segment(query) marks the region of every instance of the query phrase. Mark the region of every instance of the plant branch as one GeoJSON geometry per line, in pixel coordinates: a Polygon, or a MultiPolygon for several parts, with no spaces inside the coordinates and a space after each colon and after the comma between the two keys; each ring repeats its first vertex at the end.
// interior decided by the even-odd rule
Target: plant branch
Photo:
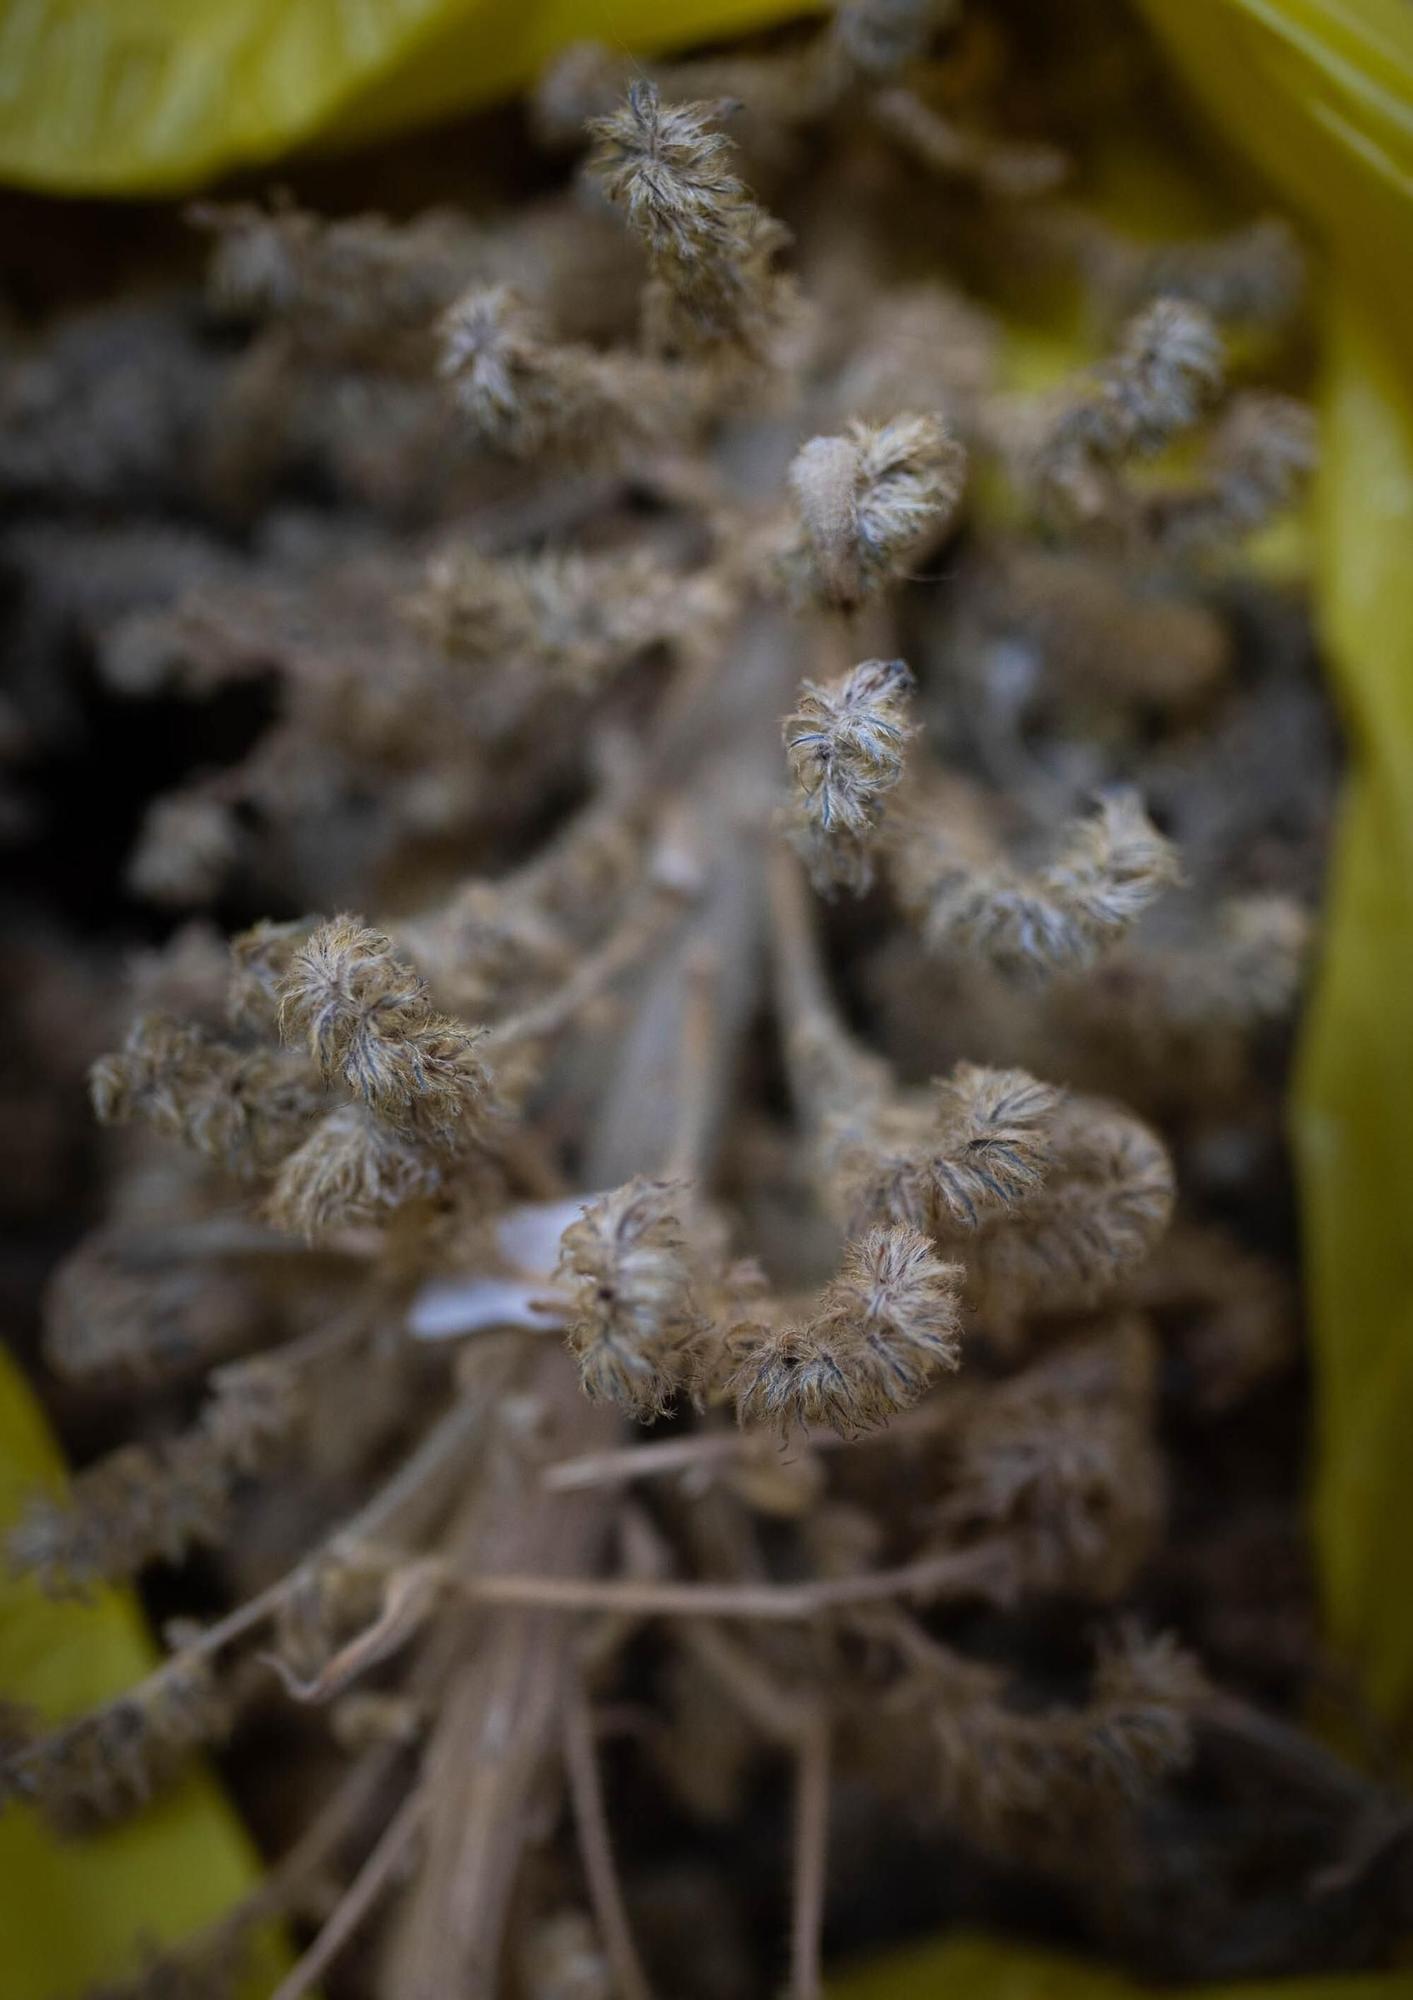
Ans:
{"type": "Polygon", "coordinates": [[[618,2000],[651,2000],[651,1990],[639,1958],[627,1918],[613,1851],[592,1729],[592,1717],[581,1674],[576,1666],[567,1674],[563,1697],[562,1741],[571,1802],[582,1860],[598,1928],[611,1965],[618,2000]]]}

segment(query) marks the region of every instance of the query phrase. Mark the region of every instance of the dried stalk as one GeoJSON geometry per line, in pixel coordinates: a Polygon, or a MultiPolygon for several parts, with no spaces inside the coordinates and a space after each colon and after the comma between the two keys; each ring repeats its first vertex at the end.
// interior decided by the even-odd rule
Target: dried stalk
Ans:
{"type": "Polygon", "coordinates": [[[568,1677],[563,1715],[563,1743],[568,1784],[582,1860],[597,1924],[611,1964],[619,2000],[651,2000],[651,1991],[631,1933],[614,1856],[593,1735],[592,1716],[581,1676],[573,1671],[568,1677]]]}

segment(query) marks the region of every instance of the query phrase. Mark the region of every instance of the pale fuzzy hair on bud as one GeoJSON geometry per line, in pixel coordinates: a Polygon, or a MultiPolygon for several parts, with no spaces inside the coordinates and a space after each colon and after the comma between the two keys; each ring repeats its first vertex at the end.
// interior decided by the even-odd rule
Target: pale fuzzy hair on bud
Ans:
{"type": "Polygon", "coordinates": [[[644,1418],[663,1413],[692,1370],[692,1349],[705,1328],[697,1301],[693,1253],[679,1215],[691,1192],[684,1184],[636,1178],[589,1203],[562,1234],[555,1283],[568,1294],[566,1339],[577,1360],[585,1393],[593,1400],[611,1401],[631,1415],[644,1418]]]}
{"type": "Polygon", "coordinates": [[[877,1428],[916,1403],[939,1371],[956,1369],[960,1360],[959,1267],[939,1260],[928,1238],[909,1226],[874,1229],[847,1247],[838,1275],[827,1285],[807,1319],[785,1319],[773,1326],[742,1325],[728,1339],[735,1364],[725,1384],[743,1425],[763,1424],[787,1433],[794,1425],[826,1424],[844,1437],[877,1428]]]}
{"type": "Polygon", "coordinates": [[[692,372],[636,356],[600,354],[583,345],[551,342],[539,317],[509,285],[474,287],[449,307],[438,322],[439,371],[473,434],[487,446],[518,458],[553,450],[579,456],[619,458],[682,438],[697,426],[703,409],[704,386],[692,372]]]}
{"type": "Polygon", "coordinates": [[[855,421],[839,436],[814,438],[801,449],[790,466],[789,481],[799,517],[799,534],[785,556],[786,570],[807,596],[836,609],[850,611],[883,586],[920,543],[946,526],[961,496],[967,454],[935,416],[903,415],[877,426],[855,421]]]}
{"type": "Polygon", "coordinates": [[[341,1106],[318,1121],[302,1144],[283,1161],[265,1207],[269,1218],[277,1227],[315,1242],[337,1229],[375,1223],[412,1200],[435,1192],[442,1182],[442,1169],[437,1157],[411,1137],[377,1119],[361,1104],[341,1106]]]}
{"type": "Polygon", "coordinates": [[[1102,800],[1097,813],[1070,826],[1054,862],[1027,875],[996,855],[985,828],[974,818],[969,822],[962,793],[954,794],[960,809],[954,818],[917,819],[889,853],[896,892],[930,951],[943,955],[974,954],[1009,972],[1047,975],[1084,970],[1131,928],[1163,891],[1181,878],[1176,850],[1150,821],[1136,793],[1122,789],[1102,800]]]}
{"type": "Polygon", "coordinates": [[[226,1013],[233,1027],[257,1033],[275,1034],[278,1026],[279,988],[295,954],[318,924],[314,917],[282,922],[262,920],[230,941],[230,970],[227,990],[226,1013]]]}
{"type": "Polygon", "coordinates": [[[433,1010],[421,976],[394,951],[390,939],[351,916],[339,916],[319,926],[294,953],[279,986],[279,1027],[286,1041],[302,1040],[326,1081],[340,1082],[384,1123],[447,1150],[457,1150],[472,1138],[490,1110],[490,1074],[475,1050],[483,1034],[433,1010]]]}
{"type": "Polygon", "coordinates": [[[1122,434],[1121,449],[1149,452],[1160,448],[1176,435],[1192,426],[1220,391],[1225,374],[1222,338],[1210,315],[1189,301],[1159,298],[1128,323],[1121,336],[1114,361],[1101,377],[1102,388],[1122,434]]]}
{"type": "Polygon", "coordinates": [[[826,892],[837,884],[859,894],[872,884],[874,847],[887,795],[903,778],[903,744],[916,731],[906,709],[914,681],[904,661],[867,660],[828,684],[802,682],[796,710],[784,722],[783,736],[794,787],[790,835],[816,887],[826,892]]]}
{"type": "Polygon", "coordinates": [[[649,550],[630,549],[602,555],[559,550],[530,557],[498,558],[463,549],[434,561],[413,608],[420,625],[436,648],[453,658],[479,662],[519,656],[543,668],[560,684],[580,694],[593,694],[622,668],[654,648],[710,639],[721,629],[732,602],[720,578],[707,570],[686,575],[669,568],[649,550]]]}
{"type": "Polygon", "coordinates": [[[238,1051],[195,1026],[153,1012],[137,1017],[121,1051],[98,1059],[90,1071],[90,1095],[100,1123],[121,1125],[138,1116],[167,1136],[177,1137],[202,1155],[244,1178],[267,1174],[297,1143],[324,1100],[303,1066],[273,1051],[238,1051]]]}
{"type": "Polygon", "coordinates": [[[825,1115],[819,1139],[819,1171],[831,1210],[852,1234],[873,1223],[908,1224],[934,1237],[976,1228],[986,1216],[1024,1203],[1042,1183],[1048,1157],[1048,1134],[1061,1094],[1022,1071],[988,1069],[961,1063],[948,1078],[936,1080],[930,1096],[863,1095],[857,1102],[825,1115]]]}
{"type": "Polygon", "coordinates": [[[913,1665],[863,1722],[865,1738],[881,1752],[885,1767],[912,1797],[924,1783],[940,1816],[981,1847],[1013,1862],[1067,1873],[1103,1855],[1107,1866],[1122,1866],[1121,1845],[1135,1810],[1155,1784],[1191,1761],[1191,1710],[1206,1689],[1199,1670],[1167,1640],[1144,1642],[1124,1632],[1100,1657],[1088,1701],[1077,1707],[1024,1708],[1009,1700],[1001,1671],[922,1639],[913,1665]]]}
{"type": "Polygon", "coordinates": [[[229,1712],[206,1660],[177,1657],[131,1692],[11,1752],[0,1765],[0,1803],[7,1795],[32,1803],[61,1836],[81,1835],[141,1808],[198,1746],[220,1741],[229,1725],[229,1712]]]}
{"type": "Polygon", "coordinates": [[[1219,910],[1219,950],[1209,976],[1208,1019],[1228,1018],[1239,1023],[1285,1017],[1294,1005],[1310,960],[1314,931],[1311,913],[1291,897],[1275,894],[1230,898],[1219,910]]]}
{"type": "Polygon", "coordinates": [[[1221,391],[1224,378],[1224,347],[1215,321],[1200,307],[1179,299],[1162,298],[1143,310],[1123,328],[1115,355],[1062,412],[1039,450],[1037,467],[1043,493],[1081,521],[1111,512],[1114,502],[1114,468],[1131,459],[1152,456],[1196,424],[1221,391]]]}
{"type": "Polygon", "coordinates": [[[1292,503],[1319,462],[1314,414],[1306,404],[1282,394],[1252,391],[1233,398],[1209,437],[1198,484],[1154,497],[1147,512],[1150,531],[1167,547],[1217,549],[1259,530],[1292,503]]]}
{"type": "Polygon", "coordinates": [[[763,211],[727,165],[731,142],[712,126],[724,107],[703,102],[664,106],[655,84],[641,80],[630,87],[625,105],[590,126],[599,147],[592,161],[609,200],[622,208],[647,250],[653,281],[645,298],[649,344],[668,352],[734,348],[757,361],[770,360],[773,345],[792,317],[794,289],[771,265],[787,238],[787,231],[763,211]]]}
{"type": "Polygon", "coordinates": [[[1022,1207],[985,1217],[976,1229],[951,1240],[967,1265],[968,1293],[999,1338],[1007,1335],[1027,1312],[1062,1314],[1085,1310],[1103,1302],[1152,1251],[1171,1221],[1175,1190],[1172,1162],[1159,1137],[1140,1120],[1101,1100],[1070,1095],[1058,1104],[1049,1129],[1049,1158],[1043,1184],[1022,1207]]]}
{"type": "Polygon", "coordinates": [[[217,309],[261,319],[276,318],[296,328],[303,348],[350,358],[387,358],[397,339],[417,337],[487,255],[483,234],[449,210],[437,209],[400,223],[374,213],[331,220],[282,202],[267,210],[249,204],[199,205],[191,218],[216,237],[207,276],[208,296],[217,309]]]}
{"type": "Polygon", "coordinates": [[[6,1547],[15,1569],[35,1575],[49,1594],[84,1593],[92,1584],[131,1576],[155,1560],[179,1561],[193,1544],[220,1544],[228,1532],[235,1476],[258,1471],[288,1436],[300,1415],[300,1396],[294,1375],[273,1357],[232,1365],[213,1377],[214,1395],[194,1430],[158,1446],[126,1445],[78,1474],[64,1500],[41,1494],[30,1502],[12,1528],[6,1547]]]}
{"type": "Polygon", "coordinates": [[[1148,1323],[1134,1316],[1121,1319],[979,1394],[944,1446],[946,1494],[934,1517],[945,1547],[995,1546],[1001,1562],[998,1589],[1006,1595],[1063,1594],[1098,1601],[1114,1600],[1126,1591],[1162,1536],[1166,1499],[1161,1459],[1154,1436],[1158,1355],[1148,1323]]]}

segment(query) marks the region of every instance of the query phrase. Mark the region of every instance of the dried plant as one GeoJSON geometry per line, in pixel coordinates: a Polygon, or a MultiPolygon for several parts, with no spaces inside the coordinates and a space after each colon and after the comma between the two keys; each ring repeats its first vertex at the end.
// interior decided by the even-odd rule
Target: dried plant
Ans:
{"type": "MultiPolygon", "coordinates": [[[[1248,1763],[1202,1782],[1221,1799],[1310,1798],[1333,1865],[1366,1822],[1371,1788],[1273,1717],[1210,1685],[1173,1641],[1138,1637],[1193,1504],[1182,1424],[1240,1422],[1295,1352],[1274,1080],[1308,948],[1326,780],[1273,751],[1298,699],[1304,613],[1242,568],[1241,542],[1288,507],[1314,459],[1303,406],[1259,387],[1227,394],[1223,330],[1275,337],[1299,289],[1283,225],[1142,251],[1051,192],[1084,119],[1038,75],[998,134],[1002,42],[944,0],[853,0],[764,44],[654,65],[568,51],[542,84],[534,121],[555,146],[584,143],[587,171],[474,220],[445,208],[326,221],[287,202],[198,215],[213,240],[206,319],[191,305],[66,327],[0,396],[0,489],[45,515],[0,532],[25,607],[15,744],[76,649],[138,728],[150,704],[202,704],[218,748],[143,798],[126,888],[159,910],[204,907],[232,920],[228,943],[207,919],[137,967],[90,1088],[106,1150],[106,1209],[48,1294],[43,1356],[74,1396],[101,1389],[104,1436],[67,1491],[32,1498],[8,1553],[59,1592],[203,1551],[212,1623],[170,1631],[165,1660],[138,1687],[0,1749],[0,1786],[74,1830],[133,1809],[257,1704],[280,1703],[301,1821],[264,1884],[206,1933],[143,1962],[116,1995],[223,1989],[257,1924],[292,1916],[307,1942],[276,1999],[339,1992],[339,1953],[378,1924],[359,1990],[417,2000],[504,1990],[531,2000],[682,1991],[683,1938],[721,1933],[731,1996],[776,1989],[749,1861],[782,1758],[792,1771],[789,1991],[818,2000],[836,1807],[866,1848],[867,1812],[939,1818],[1001,1868],[1044,1871],[1088,1938],[1135,1956],[1136,1910],[1100,1893],[1171,1866],[1188,1930],[1196,1881],[1262,1873],[1247,1836],[1194,1850],[1180,1774],[1214,1731],[1248,1763]],[[1034,267],[1078,266],[1112,352],[1054,396],[1000,388],[1003,316],[1034,267]],[[672,1902],[682,1817],[716,1818],[707,1878],[672,1902]]],[[[17,985],[84,1017],[78,954],[17,985]]],[[[98,1048],[20,1020],[22,1061],[72,1042],[64,1087],[98,1048]]]]}
{"type": "Polygon", "coordinates": [[[824,1423],[848,1436],[877,1426],[918,1401],[939,1369],[954,1369],[960,1364],[956,1266],[940,1262],[923,1232],[901,1224],[873,1230],[847,1247],[840,1270],[806,1317],[765,1327],[740,1326],[727,1336],[736,1361],[726,1385],[742,1421],[789,1426],[824,1423]]]}
{"type": "Polygon", "coordinates": [[[709,127],[712,107],[698,104],[663,106],[656,86],[647,81],[631,86],[625,107],[590,125],[599,147],[593,163],[609,200],[624,209],[628,222],[646,245],[653,278],[644,296],[645,335],[652,349],[689,354],[704,349],[718,356],[738,349],[747,360],[769,363],[789,328],[795,302],[791,282],[772,267],[788,233],[756,204],[724,162],[730,142],[709,127]]]}
{"type": "Polygon", "coordinates": [[[935,417],[903,416],[877,427],[855,421],[841,437],[815,437],[799,452],[790,469],[790,483],[799,518],[799,539],[786,556],[787,571],[798,579],[801,589],[825,605],[848,612],[881,588],[919,544],[946,524],[961,495],[966,455],[935,417]]]}
{"type": "Polygon", "coordinates": [[[905,835],[895,843],[893,869],[900,902],[918,925],[929,949],[940,954],[976,954],[1007,970],[1044,974],[1085,969],[1122,937],[1161,892],[1178,878],[1178,862],[1171,844],[1155,829],[1134,793],[1118,792],[1102,800],[1097,811],[1067,829],[1055,861],[1028,874],[1017,870],[994,852],[983,817],[966,815],[967,795],[953,788],[933,811],[915,810],[905,835]]]}
{"type": "Polygon", "coordinates": [[[826,889],[836,882],[859,893],[872,881],[872,853],[884,801],[903,776],[903,744],[913,729],[907,718],[906,700],[913,682],[903,661],[865,661],[840,681],[823,686],[807,681],[802,685],[797,710],[785,721],[784,739],[795,788],[793,837],[817,887],[826,889]]]}

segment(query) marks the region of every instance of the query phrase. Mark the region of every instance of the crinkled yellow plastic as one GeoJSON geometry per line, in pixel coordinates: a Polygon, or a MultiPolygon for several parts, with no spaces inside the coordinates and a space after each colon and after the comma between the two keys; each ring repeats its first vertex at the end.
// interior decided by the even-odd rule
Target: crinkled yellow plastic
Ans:
{"type": "MultiPolygon", "coordinates": [[[[1413,1605],[1403,1540],[1413,1508],[1413,621],[1413,0],[1136,0],[1227,144],[1246,153],[1322,240],[1322,466],[1311,527],[1321,621],[1354,752],[1324,925],[1322,959],[1293,1102],[1310,1271],[1319,1424],[1313,1523],[1331,1638],[1385,1716],[1403,1724],[1413,1712],[1413,1605]]],[[[352,143],[489,97],[524,81],[563,41],[591,35],[648,49],[726,33],[798,10],[786,0],[0,0],[0,179],[63,192],[148,193],[186,189],[230,166],[263,163],[304,142],[352,143]]],[[[7,2000],[48,2000],[118,1966],[132,1928],[175,1937],[238,1894],[252,1866],[236,1827],[210,1786],[195,1780],[158,1809],[89,1850],[58,1850],[21,1814],[0,1818],[0,1990],[7,2000]]],[[[60,1715],[120,1688],[150,1657],[129,1600],[113,1594],[89,1609],[46,1605],[29,1590],[0,1584],[0,1692],[60,1715]]],[[[1131,2000],[1137,1989],[1092,1967],[962,1936],[891,1959],[836,1983],[837,2000],[903,2000],[936,1992],[978,2000],[1131,2000]]],[[[0,1370],[0,1523],[20,1481],[49,1470],[55,1456],[18,1381],[0,1370]]],[[[1206,1989],[1203,2000],[1382,2000],[1413,1989],[1413,1974],[1206,1989]]]]}
{"type": "MultiPolygon", "coordinates": [[[[1002,1946],[989,1939],[964,1934],[892,1954],[830,1983],[830,2000],[1140,2000],[1143,1991],[1117,1974],[1063,1955],[1002,1946]]],[[[1390,2000],[1409,1991],[1409,1979],[1396,1976],[1366,1975],[1238,1983],[1229,1985],[1162,1989],[1163,2000],[1390,2000]]]]}
{"type": "Polygon", "coordinates": [[[1413,7],[1404,0],[1141,0],[1187,81],[1218,122],[1316,229],[1330,262],[1322,285],[1322,469],[1317,488],[1314,542],[1319,615],[1350,735],[1353,762],[1326,909],[1321,965],[1294,1096],[1293,1125],[1301,1180],[1316,1368],[1318,1445],[1313,1518],[1330,1638],[1389,1721],[1406,1725],[1413,1705],[1413,1601],[1404,1533],[1413,1508],[1413,901],[1413,7]]]}
{"type": "Polygon", "coordinates": [[[494,98],[528,81],[554,52],[572,39],[599,38],[640,49],[673,47],[802,12],[809,0],[0,0],[0,179],[57,192],[144,195],[183,191],[226,170],[265,163],[305,143],[349,145],[494,98]]]}
{"type": "MultiPolygon", "coordinates": [[[[0,1994],[7,2000],[67,2000],[135,1968],[139,1934],[150,1944],[181,1938],[229,1908],[255,1881],[257,1862],[244,1829],[210,1777],[196,1773],[165,1794],[152,1808],[90,1840],[62,1843],[27,1809],[0,1812],[0,1994]]],[[[0,1697],[54,1722],[99,1705],[139,1680],[155,1661],[155,1650],[130,1592],[102,1591],[86,1602],[46,1599],[33,1583],[6,1579],[0,1587],[0,1697]]],[[[21,1375],[0,1347],[0,1542],[31,1492],[63,1478],[63,1460],[21,1375]]],[[[277,1938],[265,1933],[252,1954],[249,2000],[264,2000],[285,1961],[277,1938]]]]}

